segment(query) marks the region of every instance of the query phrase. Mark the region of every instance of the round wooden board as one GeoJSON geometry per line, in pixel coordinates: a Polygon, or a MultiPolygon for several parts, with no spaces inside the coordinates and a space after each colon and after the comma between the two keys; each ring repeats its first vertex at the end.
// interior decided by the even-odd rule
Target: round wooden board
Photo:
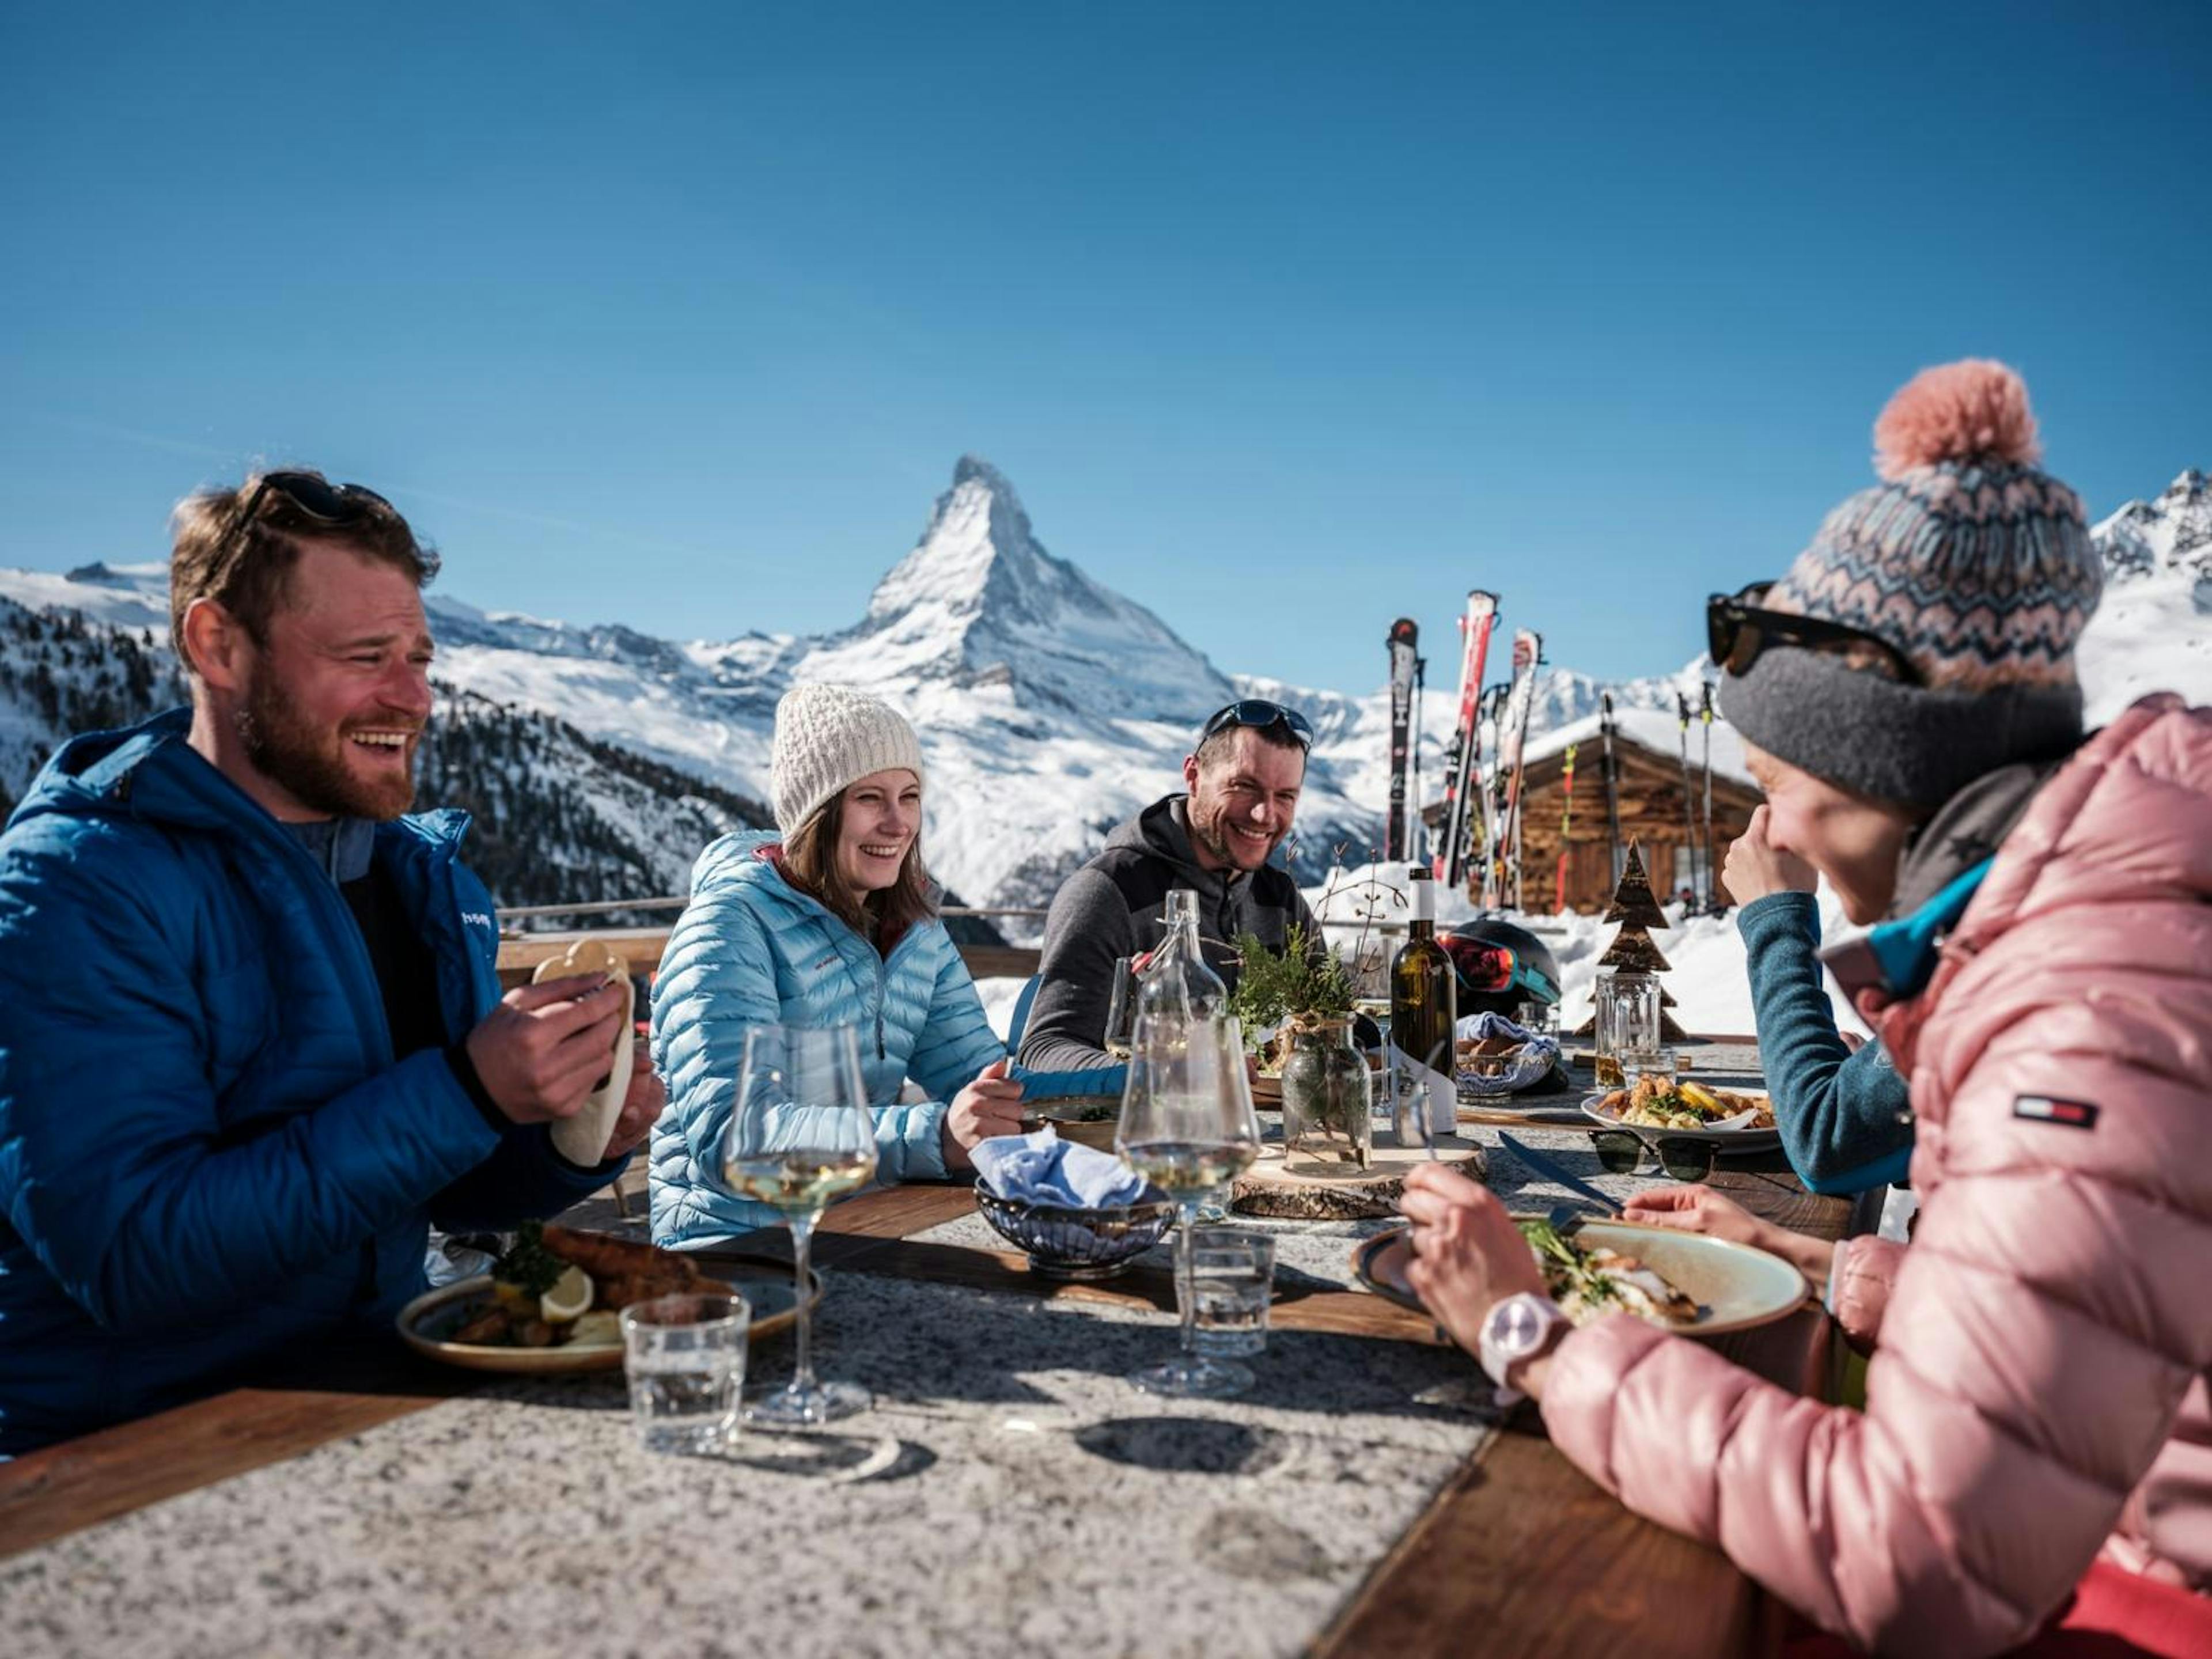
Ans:
{"type": "MultiPolygon", "coordinates": [[[[1407,1170],[1427,1158],[1425,1149],[1376,1146],[1369,1169],[1340,1174],[1294,1174],[1285,1170],[1281,1145],[1272,1143],[1232,1186],[1231,1208],[1239,1213],[1282,1218],[1319,1220],[1362,1219],[1394,1215],[1407,1170]]],[[[1486,1170],[1480,1147],[1454,1135],[1437,1139],[1437,1157],[1480,1182],[1486,1170]]]]}

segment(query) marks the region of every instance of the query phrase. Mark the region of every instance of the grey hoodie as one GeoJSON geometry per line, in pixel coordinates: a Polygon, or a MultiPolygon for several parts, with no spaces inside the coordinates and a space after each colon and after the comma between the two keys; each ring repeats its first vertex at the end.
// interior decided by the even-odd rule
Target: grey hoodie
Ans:
{"type": "Polygon", "coordinates": [[[1069,877],[1054,896],[1047,921],[1037,992],[1020,1042],[1019,1064],[1035,1072],[1081,1071],[1119,1063],[1101,1048],[1115,959],[1149,951],[1164,941],[1161,921],[1170,890],[1188,887],[1199,894],[1200,947],[1209,964],[1233,991],[1239,969],[1233,943],[1246,932],[1280,951],[1294,924],[1310,939],[1319,937],[1315,918],[1290,875],[1272,865],[1249,874],[1210,872],[1199,865],[1190,843],[1185,794],[1167,795],[1112,831],[1104,850],[1069,877]]]}

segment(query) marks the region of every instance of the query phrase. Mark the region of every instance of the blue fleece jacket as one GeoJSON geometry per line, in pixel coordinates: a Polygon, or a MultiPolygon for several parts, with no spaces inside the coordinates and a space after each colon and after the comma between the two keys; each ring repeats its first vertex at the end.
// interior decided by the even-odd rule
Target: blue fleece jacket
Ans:
{"type": "MultiPolygon", "coordinates": [[[[0,839],[0,1455],[179,1403],[355,1321],[387,1328],[401,1304],[422,1290],[427,1227],[492,1227],[556,1212],[605,1183],[617,1165],[579,1171],[555,1154],[544,1127],[495,1129],[437,1048],[394,1062],[381,997],[360,930],[337,888],[290,834],[185,744],[189,711],[175,710],[131,732],[93,734],[71,741],[44,769],[0,839]]],[[[465,815],[443,811],[377,826],[374,849],[435,961],[435,989],[451,1039],[459,1042],[497,999],[495,926],[488,894],[456,859],[465,815]]]]}
{"type": "Polygon", "coordinates": [[[990,1028],[972,981],[942,922],[933,918],[908,929],[886,956],[823,906],[788,882],[766,854],[778,836],[744,831],[712,842],[695,865],[690,901],[672,933],[655,985],[653,1048],[671,1101],[652,1133],[651,1208],[653,1240],[665,1246],[702,1247],[781,1219],[770,1207],[729,1194],[720,1179],[720,1144],[730,1121],[748,1029],[763,1024],[858,1026],[864,1084],[876,1117],[877,1178],[883,1182],[945,1177],[940,1137],[950,1097],[1006,1052],[990,1028]],[[902,1085],[910,1076],[930,1098],[901,1104],[902,1085]]]}
{"type": "Polygon", "coordinates": [[[1907,1085],[1876,1041],[1851,1052],[1838,1034],[1816,951],[1822,938],[1816,896],[1808,892],[1783,891],[1763,896],[1737,911],[1737,927],[1746,944],[1759,1042],[1785,1152],[1802,1182],[1814,1192],[1844,1195],[1902,1180],[1908,1170],[1912,1145],[1907,1085]]]}

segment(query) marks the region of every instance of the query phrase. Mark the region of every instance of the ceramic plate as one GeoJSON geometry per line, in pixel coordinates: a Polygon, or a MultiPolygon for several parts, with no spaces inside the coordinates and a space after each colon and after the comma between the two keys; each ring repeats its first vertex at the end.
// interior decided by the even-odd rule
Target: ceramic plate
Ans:
{"type": "MultiPolygon", "coordinates": [[[[621,1340],[534,1349],[450,1341],[449,1338],[490,1298],[491,1276],[479,1274],[432,1291],[410,1302],[396,1321],[400,1336],[411,1348],[429,1358],[462,1368],[497,1372],[546,1375],[621,1369],[625,1351],[621,1340]]],[[[771,1258],[725,1255],[702,1264],[710,1279],[741,1293],[753,1310],[750,1330],[754,1338],[770,1334],[793,1322],[797,1314],[793,1268],[771,1258]]],[[[812,1276],[811,1304],[820,1302],[822,1286],[818,1272],[812,1276]]]]}
{"type": "MultiPolygon", "coordinates": [[[[1773,1255],[1751,1247],[1700,1235],[1595,1219],[1583,1226],[1577,1238],[1639,1258],[1700,1305],[1697,1320],[1664,1322],[1668,1329],[1704,1338],[1767,1324],[1792,1312],[1805,1300],[1809,1288],[1799,1270],[1773,1255]]],[[[1400,1227],[1363,1242],[1353,1252],[1352,1269],[1367,1289],[1402,1305],[1426,1313],[1404,1279],[1407,1230],[1400,1227]]]]}
{"type": "MultiPolygon", "coordinates": [[[[1599,1124],[1634,1133],[1650,1142],[1663,1136],[1714,1142],[1723,1153],[1759,1152],[1778,1148],[1782,1141],[1778,1128],[1722,1128],[1679,1129],[1622,1123],[1617,1116],[1601,1109],[1598,1103],[1613,1091],[1597,1091],[1584,1097],[1581,1108],[1584,1115],[1599,1124]]],[[[1763,1091],[1732,1090],[1729,1091],[1754,1101],[1766,1102],[1770,1097],[1763,1091]]]]}

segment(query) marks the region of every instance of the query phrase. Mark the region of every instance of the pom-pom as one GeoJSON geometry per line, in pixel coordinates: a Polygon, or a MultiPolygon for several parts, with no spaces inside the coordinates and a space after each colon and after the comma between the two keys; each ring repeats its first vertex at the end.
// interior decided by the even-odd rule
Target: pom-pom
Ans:
{"type": "Polygon", "coordinates": [[[1892,481],[1908,471],[1950,460],[1982,460],[2018,465],[2035,463],[2041,454],[2025,383],[2013,369],[1996,361],[1968,359],[1923,370],[1893,396],[1875,425],[1879,476],[1892,481]]]}

